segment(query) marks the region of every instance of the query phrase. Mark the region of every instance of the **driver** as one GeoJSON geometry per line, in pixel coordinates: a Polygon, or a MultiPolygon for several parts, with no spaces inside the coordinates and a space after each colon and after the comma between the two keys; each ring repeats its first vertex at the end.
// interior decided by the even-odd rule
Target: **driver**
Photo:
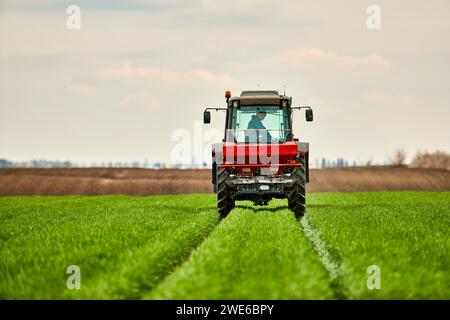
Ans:
{"type": "MultiPolygon", "coordinates": [[[[260,130],[267,130],[266,128],[262,122],[266,116],[266,112],[264,111],[258,111],[255,116],[254,114],[249,122],[247,129],[260,130]]],[[[267,142],[270,142],[271,140],[271,136],[269,132],[267,131],[267,142]]],[[[259,139],[261,139],[263,138],[260,133],[259,135],[259,139]]]]}
{"type": "Polygon", "coordinates": [[[247,129],[258,129],[267,130],[262,122],[266,116],[266,112],[264,111],[260,111],[255,115],[253,115],[248,125],[247,129]]]}

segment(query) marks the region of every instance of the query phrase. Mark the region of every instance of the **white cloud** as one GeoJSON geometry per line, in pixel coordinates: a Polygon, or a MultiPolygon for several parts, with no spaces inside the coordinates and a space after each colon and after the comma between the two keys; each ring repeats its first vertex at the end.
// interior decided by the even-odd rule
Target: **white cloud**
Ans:
{"type": "Polygon", "coordinates": [[[139,92],[137,93],[129,94],[124,97],[120,104],[121,107],[129,109],[131,108],[144,109],[151,109],[156,110],[162,107],[161,101],[159,99],[149,95],[146,93],[139,92]]]}
{"type": "Polygon", "coordinates": [[[75,94],[84,95],[90,95],[96,93],[96,86],[92,85],[82,84],[69,84],[67,87],[68,92],[75,94]]]}
{"type": "Polygon", "coordinates": [[[335,52],[325,50],[318,48],[303,48],[299,49],[289,49],[265,60],[268,62],[281,63],[287,65],[299,67],[318,66],[334,66],[346,68],[368,67],[386,69],[390,67],[391,63],[384,57],[378,54],[369,54],[365,56],[360,56],[339,54],[335,52]]]}
{"type": "Polygon", "coordinates": [[[232,78],[228,75],[224,74],[213,74],[205,69],[193,69],[186,71],[178,71],[160,68],[146,67],[134,67],[128,62],[124,62],[118,67],[108,68],[100,70],[99,73],[100,77],[105,80],[138,80],[151,81],[161,83],[178,84],[187,82],[191,83],[197,81],[207,83],[224,84],[228,84],[232,82],[232,78]]]}
{"type": "Polygon", "coordinates": [[[371,91],[363,94],[362,98],[363,102],[367,104],[371,104],[379,106],[390,107],[400,106],[401,107],[411,107],[414,102],[413,98],[407,94],[390,94],[385,92],[379,91],[371,91]]]}

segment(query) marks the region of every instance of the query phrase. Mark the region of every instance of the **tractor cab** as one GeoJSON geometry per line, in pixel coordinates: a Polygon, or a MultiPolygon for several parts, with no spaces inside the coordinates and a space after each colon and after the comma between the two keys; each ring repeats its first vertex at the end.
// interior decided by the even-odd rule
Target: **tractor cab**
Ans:
{"type": "Polygon", "coordinates": [[[237,99],[229,102],[228,113],[229,119],[226,131],[226,141],[241,143],[268,143],[270,144],[283,143],[292,139],[291,129],[290,111],[288,107],[288,100],[285,101],[283,106],[278,99],[267,99],[263,102],[258,99],[247,100],[241,99],[237,99]]]}
{"type": "Polygon", "coordinates": [[[227,103],[227,108],[207,108],[204,113],[204,123],[210,123],[211,115],[209,110],[226,110],[225,139],[226,142],[245,143],[266,143],[275,144],[293,140],[292,127],[292,113],[293,109],[306,108],[306,121],[313,121],[313,115],[311,107],[291,107],[292,101],[292,97],[281,95],[276,91],[267,91],[259,90],[257,91],[242,91],[241,95],[237,97],[231,97],[230,91],[227,91],[225,95],[227,103]]]}

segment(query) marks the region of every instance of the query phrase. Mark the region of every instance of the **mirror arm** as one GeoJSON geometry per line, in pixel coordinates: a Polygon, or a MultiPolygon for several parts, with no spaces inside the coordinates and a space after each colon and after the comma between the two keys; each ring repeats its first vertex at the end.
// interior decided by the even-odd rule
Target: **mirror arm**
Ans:
{"type": "Polygon", "coordinates": [[[299,107],[293,107],[290,109],[295,110],[307,109],[311,110],[313,109],[309,106],[301,106],[299,107]]]}
{"type": "Polygon", "coordinates": [[[218,108],[210,107],[212,108],[207,108],[203,111],[205,112],[209,110],[221,111],[225,111],[228,109],[226,108],[218,108]]]}

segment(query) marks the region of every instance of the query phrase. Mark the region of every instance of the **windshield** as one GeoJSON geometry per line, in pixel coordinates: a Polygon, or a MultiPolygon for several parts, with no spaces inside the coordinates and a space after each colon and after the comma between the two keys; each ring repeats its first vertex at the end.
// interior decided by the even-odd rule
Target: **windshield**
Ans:
{"type": "Polygon", "coordinates": [[[289,132],[288,112],[287,112],[286,108],[281,108],[277,106],[244,106],[246,107],[234,108],[233,107],[231,123],[231,127],[227,131],[227,141],[233,141],[239,143],[263,143],[261,142],[274,143],[283,142],[287,139],[289,132]]]}

